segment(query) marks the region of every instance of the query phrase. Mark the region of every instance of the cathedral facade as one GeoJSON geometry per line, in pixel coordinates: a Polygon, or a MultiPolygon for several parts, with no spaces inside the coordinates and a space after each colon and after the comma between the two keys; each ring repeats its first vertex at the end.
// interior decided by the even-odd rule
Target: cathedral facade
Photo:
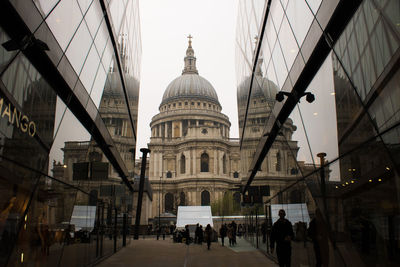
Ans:
{"type": "MultiPolygon", "coordinates": [[[[249,165],[254,155],[257,138],[257,134],[268,117],[275,102],[275,96],[277,92],[277,86],[263,77],[260,70],[255,77],[260,81],[255,87],[255,93],[248,114],[254,124],[252,128],[254,138],[252,142],[250,131],[240,150],[239,140],[230,138],[230,128],[231,124],[228,117],[221,112],[222,108],[215,90],[209,81],[198,74],[192,43],[189,35],[189,43],[184,60],[184,68],[181,75],[172,81],[167,87],[163,95],[158,114],[153,117],[150,124],[151,130],[151,138],[147,148],[151,149],[148,173],[153,191],[152,213],[155,218],[160,212],[175,213],[179,205],[189,205],[193,206],[208,205],[222,198],[226,192],[232,192],[234,201],[241,202],[240,187],[245,184],[249,165]]],[[[269,155],[265,158],[262,169],[256,177],[252,193],[262,195],[262,200],[278,191],[297,176],[295,157],[292,157],[293,151],[297,154],[297,143],[291,140],[293,131],[297,128],[288,120],[284,133],[290,147],[275,145],[273,155],[269,155]]],[[[248,86],[245,80],[242,85],[238,87],[238,104],[242,101],[246,101],[243,87],[248,86]]],[[[239,121],[243,120],[244,113],[239,104],[239,121]]]]}

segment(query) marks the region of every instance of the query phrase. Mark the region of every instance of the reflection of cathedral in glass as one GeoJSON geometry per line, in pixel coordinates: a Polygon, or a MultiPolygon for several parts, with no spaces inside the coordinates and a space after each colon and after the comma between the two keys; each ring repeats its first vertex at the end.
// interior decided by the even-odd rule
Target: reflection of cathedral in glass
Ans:
{"type": "MultiPolygon", "coordinates": [[[[238,86],[237,94],[239,123],[239,134],[242,141],[241,148],[241,176],[244,184],[251,167],[250,165],[253,160],[256,149],[261,137],[264,133],[264,128],[273,112],[276,94],[278,93],[279,89],[275,83],[264,77],[261,68],[263,64],[263,60],[259,58],[254,75],[253,83],[251,84],[251,76],[246,77],[238,86]],[[247,99],[251,85],[250,99],[247,99]],[[247,102],[249,104],[247,114],[246,113],[247,102]],[[243,132],[245,120],[246,122],[245,131],[243,132]]],[[[270,195],[274,195],[294,181],[298,178],[299,169],[304,167],[301,162],[297,162],[297,153],[298,149],[297,142],[292,139],[292,135],[297,128],[290,118],[283,125],[281,133],[278,135],[277,140],[272,146],[268,154],[264,159],[252,185],[255,186],[268,186],[270,191],[270,195]]],[[[290,197],[297,194],[288,193],[282,200],[288,201],[294,203],[305,202],[305,196],[297,197],[290,197]]],[[[252,194],[252,189],[250,189],[248,194],[252,194]]]]}
{"type": "Polygon", "coordinates": [[[124,66],[128,65],[128,57],[125,51],[124,40],[121,36],[120,57],[125,70],[124,76],[126,87],[128,100],[130,109],[130,113],[127,112],[125,97],[120,80],[120,74],[114,64],[107,76],[107,78],[100,104],[99,111],[104,122],[110,134],[113,139],[117,149],[120,153],[129,172],[133,173],[134,163],[134,156],[131,151],[135,151],[136,139],[136,132],[133,133],[130,122],[132,121],[136,131],[138,110],[139,83],[129,72],[128,68],[124,66]]]}

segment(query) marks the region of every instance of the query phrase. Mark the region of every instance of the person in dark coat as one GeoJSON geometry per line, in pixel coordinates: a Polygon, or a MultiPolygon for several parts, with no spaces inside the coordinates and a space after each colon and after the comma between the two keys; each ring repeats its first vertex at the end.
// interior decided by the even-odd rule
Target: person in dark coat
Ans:
{"type": "Polygon", "coordinates": [[[294,237],[293,229],[291,222],[285,219],[286,214],[284,210],[280,209],[278,214],[280,218],[273,224],[270,237],[270,243],[271,253],[273,253],[275,244],[276,242],[276,251],[279,264],[280,267],[290,267],[291,261],[291,241],[294,237]]]}
{"type": "Polygon", "coordinates": [[[266,221],[264,221],[261,226],[262,238],[262,242],[265,243],[266,243],[267,229],[267,225],[266,221]]]}
{"type": "Polygon", "coordinates": [[[189,245],[190,238],[190,234],[189,227],[187,224],[185,227],[185,232],[186,244],[189,245]]]}
{"type": "Polygon", "coordinates": [[[236,242],[237,229],[237,225],[233,220],[231,224],[232,225],[233,231],[233,243],[234,245],[238,242],[236,242]]]}
{"type": "Polygon", "coordinates": [[[226,224],[222,224],[220,229],[219,231],[221,239],[222,246],[224,246],[224,238],[226,237],[227,233],[227,229],[226,224]]]}
{"type": "Polygon", "coordinates": [[[197,223],[196,226],[195,232],[195,236],[194,243],[196,244],[200,243],[199,240],[199,234],[200,236],[199,232],[200,230],[199,223],[197,223]]]}
{"type": "Polygon", "coordinates": [[[207,224],[205,231],[205,238],[207,243],[207,247],[209,251],[210,249],[210,248],[212,237],[213,232],[211,227],[210,224],[207,224]]]}

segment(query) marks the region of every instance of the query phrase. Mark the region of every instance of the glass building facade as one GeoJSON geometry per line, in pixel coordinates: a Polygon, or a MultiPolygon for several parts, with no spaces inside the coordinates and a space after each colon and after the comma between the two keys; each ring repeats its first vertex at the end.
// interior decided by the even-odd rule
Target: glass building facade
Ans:
{"type": "Polygon", "coordinates": [[[293,222],[295,237],[292,243],[292,266],[315,265],[320,258],[323,266],[343,265],[348,266],[398,266],[400,262],[400,176],[400,86],[400,2],[396,0],[359,0],[355,1],[335,0],[254,0],[239,2],[236,42],[236,66],[238,85],[238,103],[241,155],[248,163],[242,169],[243,192],[249,205],[245,208],[247,215],[247,237],[256,246],[272,257],[277,257],[270,251],[268,235],[277,217],[277,206],[295,214],[292,218],[303,214],[303,218],[293,222]],[[255,185],[271,188],[270,193],[264,195],[251,189],[255,185]],[[269,181],[260,183],[265,168],[271,173],[269,181]],[[316,221],[316,231],[307,231],[309,219],[316,221]],[[273,173],[288,176],[277,184],[273,173]],[[314,245],[320,247],[319,252],[314,251],[314,245]],[[294,210],[294,204],[303,204],[294,210]]]}
{"type": "Polygon", "coordinates": [[[126,236],[133,219],[133,184],[141,56],[141,38],[138,1],[100,0],[62,0],[58,1],[38,0],[7,0],[0,3],[0,205],[0,266],[83,266],[90,265],[115,252],[130,240],[126,236]]]}

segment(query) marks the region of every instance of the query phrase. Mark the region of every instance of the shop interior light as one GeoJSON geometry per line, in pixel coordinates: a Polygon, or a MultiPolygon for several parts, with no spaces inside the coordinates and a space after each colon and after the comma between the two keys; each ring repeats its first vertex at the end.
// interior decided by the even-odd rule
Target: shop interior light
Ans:
{"type": "Polygon", "coordinates": [[[388,167],[386,167],[386,170],[390,170],[390,168],[388,167]]]}
{"type": "Polygon", "coordinates": [[[378,181],[381,182],[382,180],[383,179],[379,178],[378,181]]]}
{"type": "Polygon", "coordinates": [[[369,182],[372,182],[372,179],[369,179],[369,182]]]}

